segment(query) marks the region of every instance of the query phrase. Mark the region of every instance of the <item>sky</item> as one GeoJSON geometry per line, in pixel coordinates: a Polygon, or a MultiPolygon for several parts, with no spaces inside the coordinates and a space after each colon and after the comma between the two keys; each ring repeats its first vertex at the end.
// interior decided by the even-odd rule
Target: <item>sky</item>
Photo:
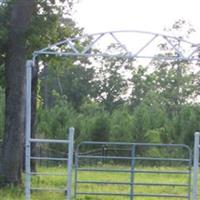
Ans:
{"type": "Polygon", "coordinates": [[[79,26],[84,28],[86,33],[93,33],[116,30],[135,30],[150,31],[159,33],[163,33],[164,28],[170,27],[175,21],[179,19],[183,19],[190,23],[196,30],[196,32],[191,40],[200,43],[200,0],[79,0],[79,3],[75,6],[74,15],[74,19],[78,24],[79,26]]]}

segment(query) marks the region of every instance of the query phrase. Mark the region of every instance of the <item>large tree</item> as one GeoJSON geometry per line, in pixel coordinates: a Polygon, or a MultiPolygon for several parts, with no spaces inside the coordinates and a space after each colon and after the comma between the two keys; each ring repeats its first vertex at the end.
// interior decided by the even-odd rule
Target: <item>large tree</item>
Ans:
{"type": "Polygon", "coordinates": [[[13,184],[18,185],[21,183],[21,177],[23,146],[24,114],[24,92],[25,72],[26,50],[26,34],[29,25],[31,21],[32,14],[34,9],[35,1],[33,0],[23,1],[25,0],[17,0],[9,2],[11,5],[10,9],[9,24],[9,31],[7,44],[7,48],[5,52],[5,71],[6,91],[5,128],[5,132],[3,142],[2,162],[0,167],[1,185],[13,184]]]}
{"type": "MultiPolygon", "coordinates": [[[[0,164],[0,181],[1,185],[7,185],[9,184],[20,185],[21,181],[21,176],[23,152],[24,130],[24,94],[25,72],[25,63],[28,56],[35,50],[69,36],[79,34],[80,29],[76,28],[74,23],[69,17],[69,11],[71,8],[73,0],[61,0],[57,1],[51,0],[9,0],[4,4],[0,4],[0,28],[3,27],[5,28],[0,30],[0,70],[5,71],[6,108],[5,127],[5,132],[3,140],[3,147],[2,156],[0,164]]],[[[33,83],[33,94],[37,95],[36,87],[38,74],[36,68],[33,83]]],[[[35,95],[33,98],[33,110],[35,112],[36,100],[35,95]]],[[[32,125],[32,130],[33,132],[34,120],[34,116],[33,118],[32,125]]],[[[33,112],[33,116],[36,114],[33,112]]]]}

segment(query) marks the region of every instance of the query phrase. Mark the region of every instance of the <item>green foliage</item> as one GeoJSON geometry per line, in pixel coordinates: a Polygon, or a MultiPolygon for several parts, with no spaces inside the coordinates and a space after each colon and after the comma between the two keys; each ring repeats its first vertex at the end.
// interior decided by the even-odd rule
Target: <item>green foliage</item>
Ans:
{"type": "Polygon", "coordinates": [[[92,83],[94,75],[94,70],[85,66],[84,63],[79,64],[75,64],[74,65],[73,60],[66,60],[64,59],[59,63],[55,60],[48,63],[48,68],[46,67],[40,75],[41,79],[41,92],[40,94],[44,101],[45,106],[50,107],[54,105],[55,105],[55,99],[53,95],[52,97],[52,93],[55,92],[62,96],[66,97],[68,102],[72,104],[74,108],[78,110],[81,105],[90,97],[93,96],[93,83],[92,83]]]}
{"type": "Polygon", "coordinates": [[[4,77],[5,69],[4,65],[5,63],[5,50],[7,49],[8,31],[8,16],[9,8],[8,6],[0,5],[0,37],[0,87],[6,88],[5,87],[5,75],[4,77]]]}
{"type": "MultiPolygon", "coordinates": [[[[38,0],[36,8],[34,14],[32,18],[32,22],[28,32],[27,33],[27,46],[28,54],[31,55],[31,53],[35,50],[39,49],[44,48],[44,47],[57,42],[65,38],[74,36],[80,34],[82,30],[76,26],[75,22],[71,19],[70,12],[71,12],[70,7],[72,6],[67,6],[68,3],[65,4],[65,6],[61,6],[63,2],[62,0],[54,1],[38,0]]],[[[73,1],[70,1],[70,5],[73,4],[73,1]]]]}
{"type": "Polygon", "coordinates": [[[144,99],[143,103],[147,106],[149,115],[150,117],[150,127],[153,129],[155,129],[163,127],[166,116],[166,110],[164,106],[162,104],[162,97],[156,94],[155,91],[151,91],[147,93],[144,99]]]}
{"type": "Polygon", "coordinates": [[[162,143],[162,137],[161,137],[163,133],[163,129],[161,127],[160,129],[156,129],[148,130],[145,135],[145,140],[149,142],[147,143],[162,143]]]}
{"type": "Polygon", "coordinates": [[[142,104],[136,108],[134,113],[135,121],[134,119],[133,134],[134,134],[133,137],[135,142],[144,142],[146,133],[150,127],[151,126],[150,122],[151,120],[149,115],[148,106],[144,104],[142,104]]]}
{"type": "Polygon", "coordinates": [[[0,63],[0,87],[5,88],[5,68],[3,64],[1,65],[0,63]]]}
{"type": "Polygon", "coordinates": [[[155,89],[154,86],[154,74],[150,74],[148,73],[148,69],[147,67],[139,66],[134,69],[132,73],[131,82],[133,86],[130,99],[131,101],[131,108],[134,109],[143,101],[146,95],[155,89]]]}
{"type": "Polygon", "coordinates": [[[129,110],[127,105],[114,110],[111,114],[101,104],[94,101],[87,101],[83,104],[81,106],[79,110],[75,110],[71,104],[67,103],[66,97],[56,93],[54,94],[56,105],[49,108],[40,107],[38,111],[38,135],[42,135],[42,137],[53,138],[65,138],[67,130],[70,126],[74,126],[76,130],[76,144],[84,140],[107,141],[141,142],[160,143],[183,143],[191,145],[193,144],[193,134],[199,127],[200,106],[187,104],[182,106],[180,112],[173,111],[170,116],[167,113],[167,109],[164,105],[160,104],[159,99],[153,93],[149,93],[141,104],[136,107],[134,111],[129,110]]]}
{"type": "Polygon", "coordinates": [[[111,112],[115,109],[117,108],[124,103],[124,98],[122,97],[126,94],[128,87],[127,79],[123,76],[123,71],[125,67],[124,61],[116,58],[111,59],[105,58],[101,60],[100,61],[99,66],[95,66],[95,83],[94,81],[95,92],[94,96],[96,97],[95,99],[103,104],[108,111],[111,112]]]}
{"type": "Polygon", "coordinates": [[[105,112],[104,113],[100,113],[94,117],[93,123],[91,127],[91,139],[94,141],[108,141],[109,135],[110,130],[109,132],[110,125],[109,122],[109,114],[105,112]]]}
{"type": "MultiPolygon", "coordinates": [[[[59,41],[69,37],[81,34],[82,29],[77,27],[75,23],[72,19],[71,14],[72,5],[74,4],[74,0],[65,1],[61,0],[53,1],[41,0],[37,0],[35,6],[33,14],[31,23],[28,30],[26,34],[26,41],[27,57],[31,57],[33,51],[43,48],[48,45],[59,41]]],[[[0,4],[0,62],[0,66],[5,63],[5,54],[7,50],[8,46],[8,42],[9,24],[10,16],[11,12],[10,11],[13,5],[12,0],[8,0],[9,4],[0,4]]]]}
{"type": "Polygon", "coordinates": [[[109,140],[112,141],[119,141],[128,142],[133,141],[133,135],[132,137],[133,132],[134,116],[130,114],[127,108],[123,107],[119,108],[114,111],[113,112],[110,118],[111,118],[110,123],[110,131],[109,140]]]}
{"type": "Polygon", "coordinates": [[[37,135],[44,137],[50,138],[59,139],[67,138],[68,129],[73,126],[74,126],[75,122],[76,114],[72,106],[62,99],[55,107],[46,109],[41,107],[38,111],[38,122],[37,135]]]}
{"type": "Polygon", "coordinates": [[[81,109],[81,115],[79,116],[80,124],[81,135],[81,139],[91,140],[98,141],[108,141],[110,129],[110,116],[108,112],[104,110],[104,109],[101,105],[94,103],[85,103],[81,109]]]}
{"type": "Polygon", "coordinates": [[[200,126],[199,122],[200,118],[200,107],[196,105],[192,106],[190,105],[186,105],[181,109],[180,114],[179,121],[180,125],[176,127],[179,127],[180,130],[179,131],[180,133],[179,142],[181,142],[185,144],[187,144],[191,146],[193,145],[194,134],[193,134],[196,130],[200,130],[200,126]]]}

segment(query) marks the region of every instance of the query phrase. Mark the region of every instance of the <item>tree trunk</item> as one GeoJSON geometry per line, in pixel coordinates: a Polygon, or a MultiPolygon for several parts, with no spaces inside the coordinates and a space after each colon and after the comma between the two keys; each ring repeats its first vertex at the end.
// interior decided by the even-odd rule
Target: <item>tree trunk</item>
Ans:
{"type": "Polygon", "coordinates": [[[24,93],[25,72],[26,50],[26,32],[31,20],[35,0],[15,0],[12,6],[10,18],[10,28],[8,44],[8,49],[6,55],[6,64],[5,66],[6,70],[5,74],[6,78],[6,106],[5,113],[6,111],[5,124],[5,132],[3,140],[2,162],[0,168],[0,183],[2,186],[12,184],[17,185],[21,185],[21,179],[23,151],[24,131],[24,93]]]}

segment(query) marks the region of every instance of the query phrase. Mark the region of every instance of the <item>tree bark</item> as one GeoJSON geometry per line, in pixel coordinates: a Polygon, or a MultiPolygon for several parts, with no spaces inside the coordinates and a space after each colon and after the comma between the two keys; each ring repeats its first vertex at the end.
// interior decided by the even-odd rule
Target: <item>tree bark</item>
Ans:
{"type": "Polygon", "coordinates": [[[34,8],[35,0],[15,0],[12,6],[10,18],[10,27],[8,43],[8,49],[6,55],[5,73],[6,79],[6,93],[5,126],[5,132],[3,140],[2,160],[0,167],[0,182],[1,186],[13,184],[14,185],[20,185],[21,183],[23,152],[24,130],[24,94],[25,72],[26,50],[26,32],[31,21],[32,14],[34,8]]]}

